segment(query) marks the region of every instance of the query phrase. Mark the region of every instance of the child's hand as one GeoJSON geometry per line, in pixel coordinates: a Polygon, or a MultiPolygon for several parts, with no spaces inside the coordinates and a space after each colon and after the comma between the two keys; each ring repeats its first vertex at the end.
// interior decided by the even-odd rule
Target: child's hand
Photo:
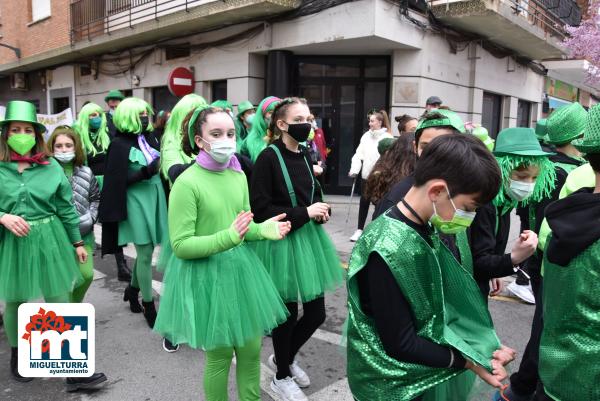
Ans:
{"type": "Polygon", "coordinates": [[[490,280],[490,291],[489,295],[492,297],[496,296],[500,294],[503,288],[503,284],[501,279],[497,278],[495,278],[490,280]]]}
{"type": "Polygon", "coordinates": [[[234,221],[232,225],[235,230],[239,235],[239,239],[243,239],[245,235],[249,230],[249,226],[253,219],[253,213],[249,211],[247,212],[242,211],[238,215],[234,221]]]}
{"type": "Polygon", "coordinates": [[[268,220],[269,221],[274,221],[278,222],[279,239],[282,239],[290,232],[291,228],[291,222],[287,221],[280,221],[282,220],[286,217],[285,213],[275,216],[268,220]]]}
{"type": "Polygon", "coordinates": [[[467,359],[467,363],[464,368],[471,370],[484,381],[490,385],[497,388],[502,388],[502,381],[506,379],[507,375],[504,369],[501,364],[494,360],[492,360],[492,366],[493,370],[492,373],[488,372],[485,368],[472,362],[467,359]]]}
{"type": "Polygon", "coordinates": [[[516,351],[515,350],[501,344],[501,348],[497,350],[493,353],[493,358],[504,366],[511,362],[515,359],[516,355],[516,351]]]}
{"type": "Polygon", "coordinates": [[[537,235],[535,232],[528,230],[524,230],[514,244],[511,253],[511,258],[513,265],[517,265],[523,262],[535,253],[536,247],[537,249],[538,239],[537,235]]]}

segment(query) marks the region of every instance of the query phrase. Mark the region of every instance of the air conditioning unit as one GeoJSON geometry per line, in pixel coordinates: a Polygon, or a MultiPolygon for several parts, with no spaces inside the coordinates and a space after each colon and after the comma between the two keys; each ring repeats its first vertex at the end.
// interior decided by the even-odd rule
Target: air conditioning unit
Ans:
{"type": "Polygon", "coordinates": [[[28,90],[26,76],[26,74],[22,72],[17,72],[19,73],[13,73],[11,76],[11,89],[20,90],[28,90]]]}

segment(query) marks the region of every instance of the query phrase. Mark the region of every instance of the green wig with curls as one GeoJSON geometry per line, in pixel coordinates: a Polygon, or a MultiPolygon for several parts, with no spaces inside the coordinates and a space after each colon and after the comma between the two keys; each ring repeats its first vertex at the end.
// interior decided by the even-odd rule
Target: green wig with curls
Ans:
{"type": "Polygon", "coordinates": [[[110,138],[108,134],[107,119],[104,111],[101,106],[94,103],[89,103],[81,108],[78,118],[73,127],[81,139],[85,153],[95,155],[98,153],[106,152],[110,143],[110,138]],[[95,133],[90,130],[89,123],[90,115],[94,113],[98,113],[102,121],[100,126],[95,133]]]}
{"type": "Polygon", "coordinates": [[[556,172],[553,164],[547,156],[527,156],[511,154],[505,154],[500,156],[496,155],[496,159],[500,167],[503,185],[493,202],[495,206],[509,205],[516,206],[518,202],[515,201],[506,195],[504,188],[509,185],[512,172],[517,169],[522,167],[537,166],[539,169],[539,174],[536,181],[533,193],[527,198],[521,202],[521,206],[540,202],[542,199],[550,197],[556,185],[556,172]]]}
{"type": "MultiPolygon", "coordinates": [[[[140,118],[140,114],[146,111],[149,117],[154,114],[150,105],[145,101],[139,98],[130,97],[123,100],[117,107],[113,117],[113,121],[117,130],[123,133],[129,133],[137,135],[141,134],[143,129],[140,118]]],[[[153,128],[152,124],[148,124],[145,131],[150,132],[154,129],[153,128]]]]}

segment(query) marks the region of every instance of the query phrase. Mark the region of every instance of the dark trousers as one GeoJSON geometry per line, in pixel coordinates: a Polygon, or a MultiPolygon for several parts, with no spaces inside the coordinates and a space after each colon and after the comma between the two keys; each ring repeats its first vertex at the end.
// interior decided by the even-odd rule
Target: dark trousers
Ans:
{"type": "Polygon", "coordinates": [[[370,206],[370,201],[362,195],[361,194],[359,206],[358,221],[358,229],[363,230],[365,226],[368,215],[368,211],[370,206]]]}
{"type": "Polygon", "coordinates": [[[535,396],[532,401],[555,401],[547,395],[544,390],[543,386],[541,382],[539,382],[536,391],[535,396]]]}
{"type": "Polygon", "coordinates": [[[277,369],[276,378],[280,380],[291,376],[289,367],[293,362],[299,349],[307,342],[317,329],[324,322],[326,317],[324,297],[322,296],[309,302],[303,303],[303,316],[298,321],[298,303],[296,302],[285,304],[290,314],[287,320],[272,331],[272,338],[277,369]]]}
{"type": "Polygon", "coordinates": [[[536,303],[531,332],[529,340],[523,355],[519,370],[510,377],[510,383],[512,391],[520,395],[529,395],[534,393],[539,383],[538,365],[539,359],[539,350],[543,327],[543,313],[542,296],[543,288],[541,275],[539,273],[535,274],[530,273],[532,289],[534,293],[536,303]]]}

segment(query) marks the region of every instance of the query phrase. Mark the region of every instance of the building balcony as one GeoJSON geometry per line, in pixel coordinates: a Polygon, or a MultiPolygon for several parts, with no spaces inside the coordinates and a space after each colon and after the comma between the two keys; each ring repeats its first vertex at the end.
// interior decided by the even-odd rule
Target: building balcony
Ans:
{"type": "Polygon", "coordinates": [[[430,0],[430,5],[433,15],[444,24],[458,29],[465,32],[478,34],[501,46],[513,51],[519,55],[534,60],[542,60],[552,58],[560,58],[566,51],[560,44],[566,35],[565,25],[579,25],[581,18],[581,8],[572,0],[430,0]]]}
{"type": "Polygon", "coordinates": [[[97,43],[125,39],[129,46],[143,43],[148,43],[155,39],[168,37],[174,35],[197,32],[219,26],[239,23],[292,10],[300,5],[299,0],[232,0],[228,1],[216,0],[113,0],[109,2],[94,0],[71,0],[71,44],[78,48],[82,41],[97,43]]]}

